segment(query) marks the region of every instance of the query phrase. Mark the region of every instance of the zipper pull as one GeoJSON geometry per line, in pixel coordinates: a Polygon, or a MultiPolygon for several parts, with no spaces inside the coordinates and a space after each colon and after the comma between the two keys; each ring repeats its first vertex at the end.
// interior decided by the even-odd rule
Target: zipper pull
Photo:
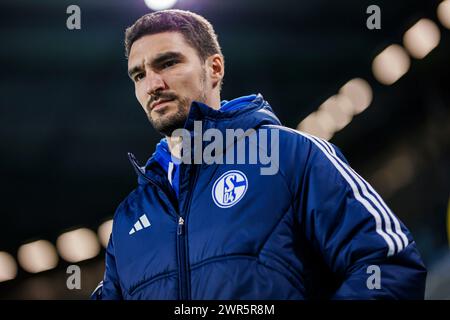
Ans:
{"type": "Polygon", "coordinates": [[[180,216],[179,218],[177,231],[177,235],[181,235],[183,233],[184,219],[180,216]]]}

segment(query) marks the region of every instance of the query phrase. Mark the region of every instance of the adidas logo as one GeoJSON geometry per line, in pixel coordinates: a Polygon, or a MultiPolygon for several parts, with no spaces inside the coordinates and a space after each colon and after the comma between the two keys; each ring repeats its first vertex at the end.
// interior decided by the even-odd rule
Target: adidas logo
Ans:
{"type": "Polygon", "coordinates": [[[144,213],[134,225],[129,232],[129,235],[131,235],[135,233],[137,231],[141,230],[141,229],[150,227],[151,225],[146,215],[144,213]]]}

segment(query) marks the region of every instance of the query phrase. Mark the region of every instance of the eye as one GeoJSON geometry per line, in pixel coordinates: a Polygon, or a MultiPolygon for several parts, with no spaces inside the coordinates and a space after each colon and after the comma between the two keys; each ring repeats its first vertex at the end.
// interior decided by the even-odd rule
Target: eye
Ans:
{"type": "Polygon", "coordinates": [[[169,60],[167,61],[162,64],[162,68],[164,69],[172,66],[176,64],[178,62],[175,60],[169,60]]]}
{"type": "Polygon", "coordinates": [[[145,73],[139,73],[134,76],[134,81],[137,82],[141,80],[142,78],[143,80],[144,74],[145,73]]]}

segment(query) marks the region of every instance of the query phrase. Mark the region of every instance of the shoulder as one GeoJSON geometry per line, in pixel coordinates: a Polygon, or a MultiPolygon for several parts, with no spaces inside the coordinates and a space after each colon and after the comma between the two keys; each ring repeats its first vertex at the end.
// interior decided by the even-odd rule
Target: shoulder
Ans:
{"type": "Polygon", "coordinates": [[[277,146],[275,149],[271,147],[271,153],[278,153],[278,160],[280,171],[289,179],[296,177],[293,179],[301,179],[312,174],[323,175],[326,170],[331,170],[340,164],[347,165],[348,163],[344,156],[336,146],[326,140],[301,131],[278,125],[264,125],[259,129],[270,130],[271,139],[267,139],[271,146],[277,146]]]}
{"type": "Polygon", "coordinates": [[[309,157],[313,154],[318,154],[325,157],[329,156],[338,157],[342,160],[346,161],[340,149],[325,139],[312,135],[305,132],[279,125],[265,125],[261,127],[261,129],[270,130],[274,130],[278,132],[280,149],[280,153],[284,152],[296,153],[296,155],[302,154],[309,157]]]}
{"type": "Polygon", "coordinates": [[[259,130],[263,130],[267,131],[271,133],[276,132],[280,138],[280,144],[298,144],[306,146],[310,146],[312,141],[314,137],[304,132],[281,125],[276,125],[268,124],[260,127],[259,130]]]}
{"type": "Polygon", "coordinates": [[[125,219],[128,220],[135,210],[134,209],[136,201],[139,196],[141,192],[140,191],[141,185],[133,190],[120,202],[115,211],[113,218],[113,228],[114,230],[114,225],[116,225],[121,221],[125,219]]]}
{"type": "Polygon", "coordinates": [[[315,144],[319,138],[314,137],[304,132],[280,125],[264,125],[259,128],[259,130],[267,131],[267,135],[271,137],[267,140],[270,145],[272,151],[277,146],[281,161],[287,161],[295,156],[297,160],[296,162],[301,161],[301,159],[307,160],[313,150],[317,148],[315,144]]]}

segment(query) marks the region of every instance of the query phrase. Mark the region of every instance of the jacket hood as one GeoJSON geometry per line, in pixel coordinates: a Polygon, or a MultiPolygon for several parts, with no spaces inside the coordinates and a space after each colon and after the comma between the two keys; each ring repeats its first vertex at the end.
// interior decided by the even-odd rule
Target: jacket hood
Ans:
{"type": "Polygon", "coordinates": [[[244,131],[251,128],[256,129],[262,125],[269,124],[282,125],[274,113],[271,107],[261,94],[258,94],[245,97],[248,101],[238,101],[239,98],[231,101],[224,105],[218,111],[200,102],[193,102],[184,128],[190,131],[194,130],[194,121],[203,121],[203,130],[215,128],[225,133],[225,129],[243,129],[244,131]],[[232,106],[227,109],[227,104],[231,104],[235,101],[237,102],[232,106]],[[235,107],[236,104],[240,107],[235,107]]]}
{"type": "MultiPolygon", "coordinates": [[[[229,101],[222,101],[220,109],[216,110],[202,103],[194,101],[191,106],[184,128],[190,132],[193,137],[194,127],[195,121],[201,121],[203,131],[213,128],[221,131],[225,135],[226,129],[242,129],[244,132],[249,129],[256,129],[263,125],[271,124],[274,125],[281,125],[281,123],[273,111],[271,107],[261,94],[255,94],[242,97],[229,101]]],[[[138,180],[140,184],[146,183],[149,181],[140,175],[145,175],[150,169],[154,168],[156,164],[161,162],[162,157],[166,158],[168,149],[166,140],[164,137],[158,144],[155,151],[144,166],[140,166],[132,153],[128,153],[129,158],[138,175],[138,180]]],[[[168,168],[159,168],[166,171],[168,168]]]]}

